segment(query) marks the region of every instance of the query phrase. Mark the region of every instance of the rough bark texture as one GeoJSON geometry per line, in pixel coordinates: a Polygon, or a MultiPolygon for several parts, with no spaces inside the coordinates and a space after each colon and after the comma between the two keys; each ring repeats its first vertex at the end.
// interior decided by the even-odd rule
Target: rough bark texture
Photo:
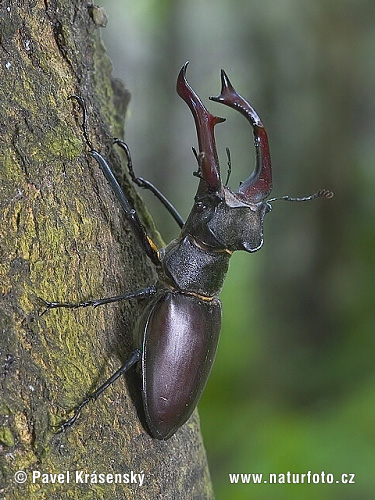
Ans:
{"type": "MultiPolygon", "coordinates": [[[[71,410],[88,393],[117,369],[131,352],[131,332],[139,309],[136,301],[74,311],[54,310],[42,315],[43,305],[39,298],[76,301],[114,295],[139,288],[153,281],[153,269],[141,251],[115,199],[94,160],[90,158],[81,131],[82,114],[67,96],[77,94],[85,98],[89,112],[89,133],[94,145],[108,157],[116,172],[121,173],[120,159],[111,149],[111,137],[121,135],[128,94],[121,83],[111,80],[111,66],[100,41],[101,10],[81,1],[43,0],[8,1],[0,3],[0,56],[1,60],[0,117],[1,136],[0,153],[0,301],[0,443],[1,457],[0,496],[8,499],[27,498],[212,498],[212,491],[196,413],[174,437],[164,443],[153,439],[144,430],[138,378],[135,372],[123,377],[94,403],[85,408],[75,426],[61,434],[54,434],[57,425],[71,415],[71,410]],[[144,484],[89,484],[75,484],[75,470],[87,473],[145,473],[144,484]],[[71,471],[70,484],[32,482],[32,470],[57,474],[71,471]],[[14,472],[25,470],[29,476],[24,485],[15,483],[14,472]]],[[[123,176],[124,185],[154,239],[158,239],[140,202],[123,176]]]]}

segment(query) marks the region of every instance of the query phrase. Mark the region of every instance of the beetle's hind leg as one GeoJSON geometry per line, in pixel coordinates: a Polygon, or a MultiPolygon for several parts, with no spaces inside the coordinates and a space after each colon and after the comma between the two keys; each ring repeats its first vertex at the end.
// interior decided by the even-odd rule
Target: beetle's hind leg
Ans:
{"type": "Polygon", "coordinates": [[[39,299],[45,304],[45,309],[42,313],[41,316],[45,314],[48,310],[58,308],[62,308],[73,309],[89,307],[95,307],[106,304],[123,300],[136,299],[142,299],[147,298],[155,294],[157,290],[156,289],[155,285],[151,285],[151,286],[132,292],[116,296],[106,298],[96,299],[78,303],[60,302],[56,302],[48,301],[42,298],[39,299]]]}
{"type": "Polygon", "coordinates": [[[96,390],[92,393],[87,396],[76,408],[73,416],[61,424],[57,433],[63,432],[66,429],[74,424],[78,417],[82,409],[91,401],[95,400],[113,383],[123,374],[125,373],[134,365],[140,360],[142,354],[140,349],[136,349],[121,367],[106,381],[96,390]]]}

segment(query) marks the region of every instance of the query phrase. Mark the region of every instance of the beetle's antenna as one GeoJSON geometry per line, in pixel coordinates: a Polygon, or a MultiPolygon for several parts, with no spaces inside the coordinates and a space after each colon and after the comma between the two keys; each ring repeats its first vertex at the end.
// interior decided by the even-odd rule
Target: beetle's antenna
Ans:
{"type": "Polygon", "coordinates": [[[309,196],[305,197],[291,197],[287,195],[282,197],[274,198],[267,200],[267,203],[271,203],[279,200],[290,201],[303,202],[312,200],[318,198],[322,198],[329,199],[333,198],[334,194],[332,191],[324,189],[320,189],[320,190],[313,194],[309,196]]]}
{"type": "Polygon", "coordinates": [[[225,181],[225,186],[228,186],[229,181],[232,169],[231,156],[230,149],[227,147],[226,146],[227,162],[228,168],[226,182],[225,181]]]}
{"type": "Polygon", "coordinates": [[[192,151],[195,157],[198,164],[199,167],[199,159],[197,151],[195,147],[192,147],[192,151]]]}
{"type": "Polygon", "coordinates": [[[86,142],[88,146],[91,150],[95,150],[95,149],[88,136],[87,127],[87,110],[84,99],[81,97],[76,95],[72,95],[68,97],[70,98],[68,99],[75,99],[79,104],[82,110],[83,114],[83,120],[82,124],[83,134],[86,142]]]}

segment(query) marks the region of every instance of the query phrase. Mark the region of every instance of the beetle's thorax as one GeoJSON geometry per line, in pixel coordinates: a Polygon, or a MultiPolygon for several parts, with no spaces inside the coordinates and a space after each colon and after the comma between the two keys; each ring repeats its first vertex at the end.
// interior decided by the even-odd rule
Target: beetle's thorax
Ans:
{"type": "Polygon", "coordinates": [[[228,269],[231,253],[207,247],[190,235],[181,233],[180,237],[172,241],[163,251],[161,255],[163,276],[168,278],[171,287],[186,293],[200,296],[203,298],[209,298],[217,296],[220,292],[228,269]]]}
{"type": "Polygon", "coordinates": [[[242,199],[237,193],[232,193],[229,188],[224,187],[221,193],[213,193],[195,197],[195,203],[179,237],[171,242],[164,250],[161,256],[163,271],[171,280],[171,285],[184,292],[196,294],[206,297],[213,297],[220,293],[228,269],[230,256],[236,250],[245,250],[251,252],[258,250],[263,242],[263,218],[269,208],[266,202],[250,203],[242,199]]]}

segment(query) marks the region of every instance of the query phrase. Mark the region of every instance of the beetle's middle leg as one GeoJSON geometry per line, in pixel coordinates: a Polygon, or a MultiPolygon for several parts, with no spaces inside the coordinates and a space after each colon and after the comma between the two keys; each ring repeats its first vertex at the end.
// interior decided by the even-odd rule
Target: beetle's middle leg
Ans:
{"type": "Polygon", "coordinates": [[[125,373],[134,365],[140,360],[142,354],[140,349],[136,349],[121,367],[106,381],[97,389],[92,393],[87,396],[76,408],[73,417],[62,423],[59,428],[58,433],[63,431],[67,428],[73,425],[78,417],[82,409],[91,401],[95,400],[113,383],[123,374],[125,373]]]}
{"type": "Polygon", "coordinates": [[[155,285],[151,285],[151,286],[132,292],[116,296],[104,298],[89,300],[84,302],[76,303],[62,302],[58,302],[48,301],[42,298],[39,299],[42,300],[46,307],[41,315],[45,314],[48,310],[58,308],[64,308],[73,309],[89,307],[91,306],[95,308],[95,307],[106,304],[119,301],[133,299],[142,299],[147,298],[155,294],[157,290],[156,289],[155,285]]]}

